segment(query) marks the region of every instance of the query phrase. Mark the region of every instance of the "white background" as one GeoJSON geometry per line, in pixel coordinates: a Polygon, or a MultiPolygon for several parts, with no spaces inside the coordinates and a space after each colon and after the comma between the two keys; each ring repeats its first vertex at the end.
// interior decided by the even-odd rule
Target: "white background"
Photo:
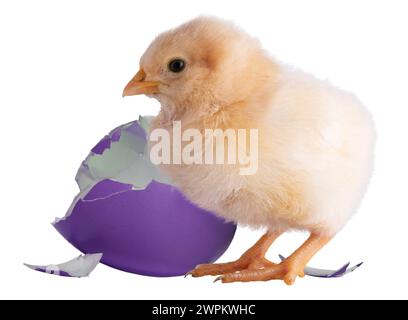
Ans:
{"type": "MultiPolygon", "coordinates": [[[[297,298],[408,298],[407,262],[408,220],[407,200],[408,160],[407,144],[408,128],[408,48],[407,44],[408,8],[405,1],[209,1],[14,1],[0,2],[0,128],[1,132],[0,221],[0,298],[122,298],[145,299],[163,298],[266,299],[297,298]],[[137,118],[139,114],[157,114],[158,103],[145,97],[121,98],[122,88],[137,70],[139,58],[155,35],[201,13],[209,13],[233,20],[250,33],[260,38],[267,50],[280,59],[356,93],[372,112],[376,121],[378,136],[375,174],[362,206],[344,230],[312,260],[311,265],[329,268],[337,267],[348,261],[366,263],[358,271],[343,278],[330,280],[310,278],[298,279],[294,286],[288,287],[279,281],[226,285],[212,283],[212,279],[152,278],[129,274],[100,265],[89,278],[77,279],[64,278],[38,273],[23,267],[22,262],[42,264],[63,262],[77,255],[78,251],[66,242],[50,225],[55,216],[63,216],[77,190],[74,178],[77,168],[92,146],[112,128],[137,118]]],[[[259,237],[260,232],[240,228],[233,243],[221,260],[226,261],[236,258],[259,237]]],[[[304,238],[303,234],[291,234],[280,238],[268,255],[275,260],[278,253],[289,254],[304,238]]]]}

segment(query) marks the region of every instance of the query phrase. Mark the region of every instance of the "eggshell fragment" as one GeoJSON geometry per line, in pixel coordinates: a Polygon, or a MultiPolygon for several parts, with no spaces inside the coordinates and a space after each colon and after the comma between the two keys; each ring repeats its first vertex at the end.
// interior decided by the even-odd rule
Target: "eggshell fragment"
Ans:
{"type": "Polygon", "coordinates": [[[150,118],[141,118],[137,121],[131,122],[115,129],[98,143],[81,165],[76,176],[76,180],[80,188],[80,193],[76,196],[65,217],[54,222],[54,227],[72,244],[82,252],[102,252],[103,256],[101,262],[112,267],[129,272],[153,276],[168,276],[183,275],[200,263],[209,263],[218,259],[230,245],[236,230],[236,226],[195,205],[185,198],[181,193],[159,169],[150,162],[147,146],[147,132],[150,118]]]}
{"type": "MultiPolygon", "coordinates": [[[[332,270],[315,268],[307,266],[304,269],[305,274],[309,276],[323,278],[334,278],[341,277],[356,270],[358,268],[364,263],[362,262],[349,268],[350,262],[348,262],[338,269],[336,270],[332,270]]],[[[282,261],[286,259],[283,255],[279,255],[279,257],[282,261]]]]}
{"type": "Polygon", "coordinates": [[[91,254],[81,255],[78,257],[67,262],[55,265],[54,264],[43,266],[37,265],[23,264],[31,269],[41,272],[66,277],[77,277],[79,278],[88,276],[95,268],[101,259],[103,254],[98,253],[96,254],[91,254]]]}

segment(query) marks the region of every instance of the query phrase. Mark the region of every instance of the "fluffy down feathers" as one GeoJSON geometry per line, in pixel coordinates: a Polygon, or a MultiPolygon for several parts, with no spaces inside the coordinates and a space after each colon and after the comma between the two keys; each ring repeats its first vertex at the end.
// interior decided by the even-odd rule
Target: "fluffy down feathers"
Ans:
{"type": "Polygon", "coordinates": [[[146,80],[161,81],[160,93],[152,95],[160,101],[162,106],[159,116],[153,121],[153,128],[171,128],[173,120],[180,120],[184,128],[259,129],[259,167],[255,175],[240,176],[236,165],[162,165],[164,169],[191,200],[202,207],[213,211],[229,220],[254,227],[266,227],[270,230],[282,230],[297,229],[321,233],[334,234],[341,229],[356,210],[364,192],[372,171],[375,134],[371,115],[352,94],[340,90],[325,82],[281,64],[273,59],[262,49],[257,41],[232,25],[221,20],[205,17],[201,17],[159,36],[150,46],[139,63],[146,73],[146,80]],[[167,62],[174,57],[181,57],[187,61],[186,70],[177,75],[169,73],[166,69],[167,62]]]}

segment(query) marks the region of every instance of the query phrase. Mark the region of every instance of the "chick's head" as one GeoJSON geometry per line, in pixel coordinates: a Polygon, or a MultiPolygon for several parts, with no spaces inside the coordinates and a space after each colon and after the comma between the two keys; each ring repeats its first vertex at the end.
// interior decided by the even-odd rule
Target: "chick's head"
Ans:
{"type": "Polygon", "coordinates": [[[207,107],[211,113],[218,106],[232,104],[246,99],[254,89],[260,86],[269,75],[269,60],[257,41],[230,23],[211,17],[200,17],[171,30],[161,34],[152,42],[140,60],[140,70],[126,86],[123,93],[124,96],[140,94],[146,94],[159,100],[162,106],[166,111],[178,114],[188,111],[201,112],[207,107]]]}

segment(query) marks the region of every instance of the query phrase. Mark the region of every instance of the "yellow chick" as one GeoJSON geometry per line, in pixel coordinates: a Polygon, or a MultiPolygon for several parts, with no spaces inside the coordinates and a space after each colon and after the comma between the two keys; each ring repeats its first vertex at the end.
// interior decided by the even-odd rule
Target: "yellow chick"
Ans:
{"type": "Polygon", "coordinates": [[[183,132],[192,127],[203,133],[205,129],[258,129],[258,166],[255,174],[241,175],[239,164],[162,164],[163,168],[187,197],[198,205],[238,224],[267,229],[266,234],[237,260],[229,263],[200,265],[190,272],[191,276],[220,275],[217,279],[225,283],[282,279],[288,284],[293,284],[297,276],[303,277],[305,265],[346,223],[357,209],[372,173],[375,132],[371,116],[354,95],[276,61],[263,50],[258,41],[228,22],[212,17],[200,17],[160,35],[152,42],[140,60],[140,70],[124,89],[123,96],[146,94],[157,99],[161,105],[160,114],[153,120],[151,130],[159,128],[171,131],[176,121],[180,121],[183,132]],[[283,262],[276,264],[265,259],[266,252],[277,237],[290,230],[301,230],[311,233],[305,243],[283,262]]]}

